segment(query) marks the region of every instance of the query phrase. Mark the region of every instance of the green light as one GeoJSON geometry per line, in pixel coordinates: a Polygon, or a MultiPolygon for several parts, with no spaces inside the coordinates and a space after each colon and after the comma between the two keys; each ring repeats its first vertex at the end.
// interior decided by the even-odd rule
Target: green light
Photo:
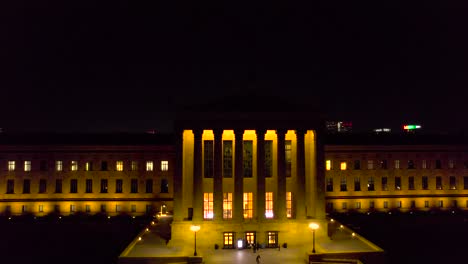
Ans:
{"type": "Polygon", "coordinates": [[[404,125],[403,129],[404,128],[406,130],[412,130],[421,128],[421,126],[419,125],[404,125]]]}

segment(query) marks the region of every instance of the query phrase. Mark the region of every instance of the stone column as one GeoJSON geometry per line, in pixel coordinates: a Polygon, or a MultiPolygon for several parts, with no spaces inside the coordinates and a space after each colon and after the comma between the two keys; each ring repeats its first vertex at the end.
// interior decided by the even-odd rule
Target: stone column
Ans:
{"type": "Polygon", "coordinates": [[[193,188],[193,221],[199,221],[203,220],[203,190],[202,186],[203,181],[202,177],[202,136],[203,130],[196,129],[198,130],[194,130],[194,153],[193,188]]]}
{"type": "Polygon", "coordinates": [[[214,202],[214,221],[221,221],[223,218],[223,185],[222,187],[223,181],[223,162],[222,141],[222,137],[223,129],[216,129],[212,132],[214,132],[214,178],[213,182],[214,186],[213,187],[214,192],[213,196],[214,202]]]}
{"type": "Polygon", "coordinates": [[[183,164],[183,130],[176,130],[175,153],[176,153],[175,168],[174,176],[173,180],[174,206],[174,212],[173,221],[182,221],[185,217],[186,212],[183,207],[183,199],[184,195],[183,194],[184,190],[183,181],[183,170],[182,172],[183,164]]]}
{"type": "Polygon", "coordinates": [[[305,131],[301,129],[296,131],[297,143],[297,186],[295,195],[296,197],[296,206],[295,211],[296,219],[302,220],[306,218],[305,205],[306,207],[305,194],[306,183],[305,178],[305,146],[304,141],[305,131]]]}
{"type": "Polygon", "coordinates": [[[257,133],[257,198],[256,196],[257,204],[257,210],[254,211],[257,216],[258,221],[261,221],[265,219],[265,143],[264,139],[266,131],[267,130],[261,129],[256,131],[257,133]]]}
{"type": "Polygon", "coordinates": [[[276,209],[275,214],[277,219],[282,220],[286,219],[286,173],[285,168],[286,170],[285,157],[285,139],[286,129],[280,129],[275,132],[277,132],[277,197],[273,200],[277,201],[275,207],[276,209]]]}
{"type": "Polygon", "coordinates": [[[233,219],[240,222],[243,221],[243,135],[244,131],[235,129],[234,131],[235,137],[235,162],[234,197],[234,208],[233,219]]]}

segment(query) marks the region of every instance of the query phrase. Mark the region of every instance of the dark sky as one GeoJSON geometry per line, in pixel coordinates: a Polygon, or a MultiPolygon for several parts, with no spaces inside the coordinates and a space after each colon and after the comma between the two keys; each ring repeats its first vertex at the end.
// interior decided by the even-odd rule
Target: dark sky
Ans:
{"type": "Polygon", "coordinates": [[[0,126],[6,131],[141,131],[149,129],[170,131],[171,112],[180,104],[215,98],[228,94],[258,91],[312,104],[319,101],[332,120],[351,120],[356,131],[379,127],[391,127],[398,130],[403,123],[418,123],[428,130],[468,131],[466,112],[468,74],[468,5],[460,1],[389,1],[385,0],[335,1],[284,1],[261,3],[254,1],[244,4],[237,1],[85,1],[15,1],[0,9],[0,126]]]}

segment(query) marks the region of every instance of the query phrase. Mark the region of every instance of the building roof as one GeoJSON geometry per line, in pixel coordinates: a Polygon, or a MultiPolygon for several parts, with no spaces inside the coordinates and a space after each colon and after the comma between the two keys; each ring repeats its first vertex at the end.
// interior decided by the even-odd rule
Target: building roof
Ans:
{"type": "Polygon", "coordinates": [[[453,134],[411,134],[406,133],[398,134],[382,133],[384,134],[368,133],[345,133],[339,134],[328,134],[323,137],[324,143],[326,145],[468,145],[468,135],[460,134],[453,135],[453,134]]]}

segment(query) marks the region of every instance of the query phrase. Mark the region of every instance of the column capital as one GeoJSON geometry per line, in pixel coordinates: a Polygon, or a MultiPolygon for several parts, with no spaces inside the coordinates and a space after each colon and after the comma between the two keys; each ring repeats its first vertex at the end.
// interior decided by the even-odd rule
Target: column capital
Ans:
{"type": "Polygon", "coordinates": [[[276,133],[279,135],[285,135],[287,133],[287,129],[281,128],[280,129],[276,129],[276,133]]]}
{"type": "Polygon", "coordinates": [[[233,131],[235,136],[237,137],[238,135],[241,136],[243,135],[245,130],[243,129],[234,129],[234,131],[233,131]]]}

